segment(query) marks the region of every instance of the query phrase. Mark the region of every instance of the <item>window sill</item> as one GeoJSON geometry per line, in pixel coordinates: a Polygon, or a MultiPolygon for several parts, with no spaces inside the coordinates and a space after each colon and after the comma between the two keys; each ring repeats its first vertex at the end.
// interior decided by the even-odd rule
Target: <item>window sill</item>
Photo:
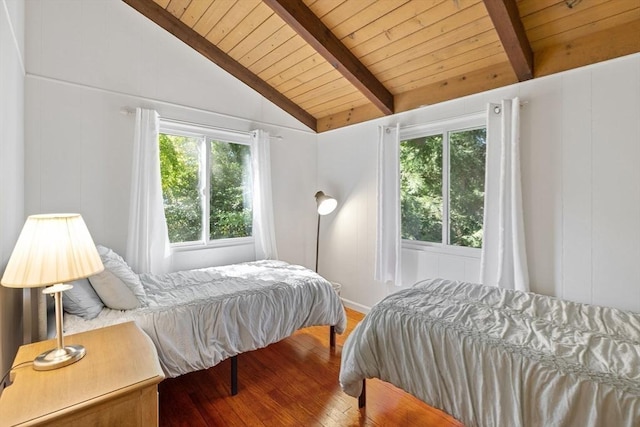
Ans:
{"type": "Polygon", "coordinates": [[[181,243],[171,244],[171,251],[176,252],[195,251],[228,247],[241,246],[248,246],[254,244],[254,237],[244,237],[242,238],[235,238],[219,239],[209,242],[208,244],[203,242],[197,242],[181,243]]]}
{"type": "Polygon", "coordinates": [[[480,259],[481,255],[481,248],[473,248],[449,245],[445,245],[434,243],[423,242],[411,240],[402,240],[402,249],[412,250],[426,252],[466,257],[480,259]]]}

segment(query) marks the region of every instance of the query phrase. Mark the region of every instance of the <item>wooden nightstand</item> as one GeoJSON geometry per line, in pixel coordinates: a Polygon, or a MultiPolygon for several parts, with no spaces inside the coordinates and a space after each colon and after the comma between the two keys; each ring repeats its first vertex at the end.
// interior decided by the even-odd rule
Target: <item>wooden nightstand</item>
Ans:
{"type": "MultiPolygon", "coordinates": [[[[158,426],[158,399],[157,384],[164,378],[153,342],[133,322],[129,322],[65,337],[65,344],[80,344],[86,347],[86,357],[71,365],[51,371],[35,371],[30,364],[14,370],[15,378],[13,384],[6,388],[0,397],[0,426],[27,426],[36,425],[61,426],[158,426]]],[[[40,353],[56,346],[55,339],[21,346],[14,361],[14,366],[33,359],[40,353]]]]}

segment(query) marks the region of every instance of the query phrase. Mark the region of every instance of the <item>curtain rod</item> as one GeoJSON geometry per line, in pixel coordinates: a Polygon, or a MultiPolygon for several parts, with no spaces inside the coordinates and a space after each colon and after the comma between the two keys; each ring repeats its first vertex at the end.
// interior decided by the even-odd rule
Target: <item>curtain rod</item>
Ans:
{"type": "MultiPolygon", "coordinates": [[[[402,131],[410,130],[413,128],[425,127],[424,126],[429,124],[444,123],[454,121],[469,119],[480,116],[486,113],[486,109],[485,110],[467,113],[444,119],[429,121],[431,122],[419,123],[411,124],[404,126],[400,123],[399,124],[402,131]]],[[[520,100],[519,104],[520,108],[524,108],[525,106],[529,104],[529,100],[520,100]]],[[[394,124],[384,127],[394,127],[398,124],[394,124]]],[[[493,102],[488,103],[491,104],[498,104],[493,102]]]]}

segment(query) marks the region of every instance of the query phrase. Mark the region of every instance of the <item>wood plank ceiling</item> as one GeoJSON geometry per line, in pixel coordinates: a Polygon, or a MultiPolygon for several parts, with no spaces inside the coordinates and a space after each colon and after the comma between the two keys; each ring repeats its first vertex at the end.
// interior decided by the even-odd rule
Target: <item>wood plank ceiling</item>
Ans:
{"type": "Polygon", "coordinates": [[[640,51],[640,0],[229,0],[122,0],[273,102],[313,130],[320,132],[392,114],[634,53],[640,51]]]}

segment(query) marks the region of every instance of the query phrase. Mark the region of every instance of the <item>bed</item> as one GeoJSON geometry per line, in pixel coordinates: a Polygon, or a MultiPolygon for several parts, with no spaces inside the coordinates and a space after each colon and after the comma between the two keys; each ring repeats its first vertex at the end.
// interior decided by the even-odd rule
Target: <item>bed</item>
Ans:
{"type": "MultiPolygon", "coordinates": [[[[105,272],[74,284],[74,289],[63,294],[65,311],[64,320],[65,335],[133,320],[153,341],[157,350],[161,366],[167,377],[175,377],[186,373],[211,367],[228,358],[232,358],[232,370],[237,369],[236,355],[263,347],[287,337],[300,328],[317,325],[329,325],[333,332],[342,333],[346,325],[346,316],[341,301],[329,282],[311,270],[281,261],[260,261],[156,275],[148,274],[135,274],[118,254],[107,248],[98,245],[98,251],[105,266],[105,272]]],[[[232,382],[232,395],[237,391],[237,383],[232,382]]]]}
{"type": "Polygon", "coordinates": [[[348,338],[342,350],[340,382],[345,393],[360,398],[360,407],[365,404],[365,378],[378,378],[399,387],[430,405],[443,410],[468,426],[640,426],[640,315],[609,308],[569,302],[545,296],[462,282],[435,279],[421,282],[406,290],[390,295],[373,307],[348,338]]]}

